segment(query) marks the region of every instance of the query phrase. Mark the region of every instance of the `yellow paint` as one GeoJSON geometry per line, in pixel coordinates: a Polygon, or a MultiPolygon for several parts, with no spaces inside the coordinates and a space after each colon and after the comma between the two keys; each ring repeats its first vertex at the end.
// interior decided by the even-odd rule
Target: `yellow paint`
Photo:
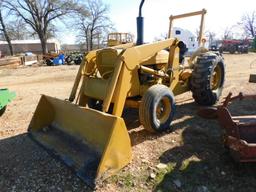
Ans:
{"type": "MultiPolygon", "coordinates": [[[[104,178],[113,174],[131,161],[132,156],[130,139],[122,116],[123,110],[125,105],[131,107],[138,108],[140,104],[140,99],[148,89],[150,87],[155,84],[163,84],[170,88],[175,95],[183,93],[189,90],[188,83],[192,69],[185,69],[183,64],[179,63],[179,54],[178,39],[172,38],[153,43],[136,46],[132,43],[121,44],[110,48],[96,50],[86,53],[83,61],[78,71],[69,99],[71,101],[76,100],[77,105],[46,96],[42,96],[33,118],[29,127],[29,132],[36,132],[52,124],[57,123],[59,128],[66,133],[82,141],[88,142],[93,148],[101,153],[101,159],[97,171],[97,178],[104,178]],[[89,98],[91,98],[103,101],[102,111],[87,108],[87,103],[89,98]],[[113,107],[112,114],[108,114],[110,107],[113,107]]],[[[171,108],[167,108],[167,112],[158,118],[165,119],[171,108]]],[[[192,67],[188,62],[186,66],[192,67]]],[[[191,15],[200,14],[196,12],[191,15]]],[[[199,13],[205,14],[203,11],[199,13]]],[[[197,53],[193,55],[197,57],[197,53]]]]}
{"type": "MultiPolygon", "coordinates": [[[[29,126],[29,132],[35,135],[41,130],[46,127],[49,127],[55,125],[58,129],[71,136],[91,146],[101,154],[101,160],[98,166],[96,178],[113,174],[114,173],[129,163],[132,156],[130,139],[123,119],[112,115],[91,109],[78,107],[78,106],[65,101],[43,95],[41,98],[31,122],[29,126]]],[[[83,166],[81,161],[81,167],[83,166]]]]}
{"type": "Polygon", "coordinates": [[[108,38],[107,43],[108,47],[111,47],[123,44],[132,43],[133,41],[133,36],[129,33],[122,33],[116,32],[114,33],[110,33],[108,34],[108,38]]]}

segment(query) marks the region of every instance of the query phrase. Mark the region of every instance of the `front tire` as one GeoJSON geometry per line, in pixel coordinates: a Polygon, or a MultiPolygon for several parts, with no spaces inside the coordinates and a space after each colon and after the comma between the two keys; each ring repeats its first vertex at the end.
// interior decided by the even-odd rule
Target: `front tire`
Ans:
{"type": "Polygon", "coordinates": [[[200,105],[206,106],[210,106],[216,103],[221,95],[224,83],[225,77],[225,70],[223,58],[219,55],[212,53],[207,53],[198,57],[197,62],[194,67],[194,69],[192,73],[191,82],[191,90],[193,94],[193,97],[196,103],[200,105]]]}
{"type": "Polygon", "coordinates": [[[53,66],[54,65],[52,60],[48,59],[46,59],[46,65],[49,66],[53,66]]]}
{"type": "Polygon", "coordinates": [[[139,110],[139,116],[141,124],[143,125],[145,129],[151,132],[163,132],[170,129],[171,128],[171,124],[175,111],[175,103],[174,96],[171,90],[167,87],[163,85],[152,85],[154,86],[150,87],[144,95],[141,102],[139,110]]]}
{"type": "Polygon", "coordinates": [[[231,54],[235,54],[236,50],[236,47],[235,46],[231,46],[229,49],[229,53],[231,54]]]}

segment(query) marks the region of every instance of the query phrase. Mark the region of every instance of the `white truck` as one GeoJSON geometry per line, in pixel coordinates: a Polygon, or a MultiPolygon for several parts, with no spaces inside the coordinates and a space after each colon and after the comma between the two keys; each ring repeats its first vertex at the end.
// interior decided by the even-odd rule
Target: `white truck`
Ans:
{"type": "Polygon", "coordinates": [[[188,49],[188,53],[195,51],[198,47],[198,43],[196,35],[191,32],[191,31],[184,29],[176,27],[174,27],[172,31],[172,35],[170,36],[177,38],[185,43],[188,49]]]}

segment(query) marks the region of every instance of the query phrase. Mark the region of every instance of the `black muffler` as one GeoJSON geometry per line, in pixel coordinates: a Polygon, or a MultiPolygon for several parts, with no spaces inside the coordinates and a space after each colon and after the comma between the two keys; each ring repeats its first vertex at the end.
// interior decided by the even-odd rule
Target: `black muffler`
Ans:
{"type": "Polygon", "coordinates": [[[145,0],[142,0],[140,4],[139,11],[139,16],[137,18],[137,40],[136,45],[142,45],[144,42],[144,18],[142,16],[142,8],[145,0]]]}

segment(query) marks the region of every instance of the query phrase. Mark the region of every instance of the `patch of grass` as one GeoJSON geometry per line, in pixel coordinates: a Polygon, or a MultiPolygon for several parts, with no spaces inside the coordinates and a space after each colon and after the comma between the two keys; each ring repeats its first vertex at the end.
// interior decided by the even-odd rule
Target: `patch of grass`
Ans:
{"type": "Polygon", "coordinates": [[[123,183],[125,187],[130,188],[134,186],[134,182],[135,178],[133,175],[129,174],[128,174],[124,177],[123,178],[123,183]]]}
{"type": "Polygon", "coordinates": [[[117,183],[118,181],[118,176],[116,175],[114,175],[112,176],[106,180],[106,182],[111,183],[117,183]]]}
{"type": "Polygon", "coordinates": [[[125,174],[115,175],[111,177],[106,181],[109,183],[114,183],[119,185],[127,191],[129,191],[134,185],[134,181],[136,181],[136,177],[129,173],[123,173],[125,174]]]}
{"type": "Polygon", "coordinates": [[[190,164],[190,162],[200,161],[200,159],[199,159],[195,156],[194,155],[190,157],[191,158],[186,159],[182,162],[181,167],[178,169],[181,171],[186,170],[190,164]]]}
{"type": "Polygon", "coordinates": [[[206,185],[209,190],[209,183],[207,180],[208,176],[207,170],[206,172],[205,168],[210,165],[200,161],[196,156],[191,156],[191,157],[187,159],[182,162],[180,167],[176,167],[176,163],[169,163],[168,166],[168,171],[159,173],[157,176],[157,180],[154,186],[156,186],[155,187],[154,191],[159,192],[170,191],[174,191],[174,192],[182,190],[189,191],[194,191],[198,189],[196,188],[206,185]],[[176,180],[181,182],[181,188],[174,183],[175,179],[176,180]]]}
{"type": "Polygon", "coordinates": [[[176,163],[169,163],[168,162],[167,167],[166,169],[162,169],[158,171],[160,172],[157,172],[156,179],[155,177],[154,183],[157,184],[161,183],[163,180],[166,174],[170,174],[174,169],[176,165],[176,163]]]}

